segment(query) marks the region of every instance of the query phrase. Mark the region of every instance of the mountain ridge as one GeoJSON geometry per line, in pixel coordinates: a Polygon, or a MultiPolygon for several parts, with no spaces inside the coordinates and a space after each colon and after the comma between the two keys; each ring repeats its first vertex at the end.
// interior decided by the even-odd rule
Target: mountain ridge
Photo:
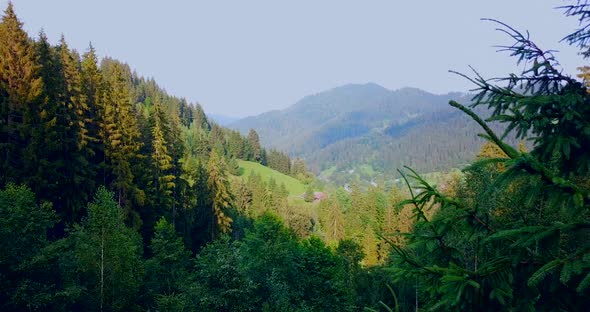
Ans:
{"type": "MultiPolygon", "coordinates": [[[[364,166],[370,166],[383,176],[394,176],[398,168],[409,165],[423,172],[446,170],[460,166],[473,158],[484,140],[476,136],[481,130],[469,117],[448,105],[449,100],[456,100],[466,104],[470,104],[472,95],[459,92],[449,92],[445,94],[434,94],[415,87],[406,87],[395,90],[390,90],[375,83],[348,84],[306,96],[284,110],[276,110],[239,120],[227,126],[245,133],[252,128],[258,132],[262,144],[268,147],[284,150],[294,157],[302,157],[318,175],[336,165],[338,173],[364,166]]],[[[485,118],[488,113],[486,109],[477,108],[477,112],[485,118]]],[[[375,177],[365,177],[360,180],[372,179],[375,177]]],[[[496,129],[502,129],[497,125],[491,125],[496,129]]]]}

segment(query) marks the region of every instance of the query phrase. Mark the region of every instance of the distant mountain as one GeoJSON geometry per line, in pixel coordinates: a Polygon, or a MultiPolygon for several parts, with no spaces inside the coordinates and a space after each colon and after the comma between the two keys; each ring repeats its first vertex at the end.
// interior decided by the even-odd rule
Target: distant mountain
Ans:
{"type": "Polygon", "coordinates": [[[230,124],[239,120],[239,118],[227,116],[226,115],[214,114],[207,114],[207,117],[212,120],[216,122],[218,124],[222,126],[226,126],[230,124]]]}
{"type": "MultiPolygon", "coordinates": [[[[375,179],[393,177],[397,169],[407,165],[424,172],[450,169],[466,163],[473,158],[484,141],[476,135],[482,131],[471,119],[447,104],[452,99],[468,104],[471,96],[460,93],[438,95],[414,88],[404,88],[392,91],[373,83],[365,84],[350,84],[305,97],[287,109],[268,112],[257,116],[245,118],[228,126],[245,133],[251,128],[256,129],[264,145],[287,151],[294,156],[304,158],[310,168],[328,179],[344,183],[352,177],[367,181],[375,179]]],[[[477,110],[485,115],[485,110],[477,110]]]]}

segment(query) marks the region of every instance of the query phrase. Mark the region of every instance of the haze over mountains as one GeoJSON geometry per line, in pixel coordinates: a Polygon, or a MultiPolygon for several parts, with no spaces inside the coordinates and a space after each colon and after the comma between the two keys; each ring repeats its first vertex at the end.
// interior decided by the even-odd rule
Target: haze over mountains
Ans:
{"type": "Polygon", "coordinates": [[[207,114],[207,117],[222,126],[225,126],[234,122],[238,121],[240,118],[230,116],[221,114],[207,114]]]}
{"type": "Polygon", "coordinates": [[[383,174],[385,178],[393,176],[398,168],[409,166],[423,172],[443,170],[461,166],[473,158],[484,140],[475,135],[480,132],[478,126],[465,115],[448,105],[449,100],[453,99],[468,105],[471,96],[462,93],[434,94],[415,88],[404,88],[393,91],[373,83],[361,84],[350,84],[305,97],[293,105],[283,110],[272,111],[256,116],[244,118],[229,125],[245,134],[251,127],[257,131],[263,145],[287,151],[294,156],[304,158],[310,168],[327,179],[344,182],[352,175],[365,180],[371,180],[383,174]]]}

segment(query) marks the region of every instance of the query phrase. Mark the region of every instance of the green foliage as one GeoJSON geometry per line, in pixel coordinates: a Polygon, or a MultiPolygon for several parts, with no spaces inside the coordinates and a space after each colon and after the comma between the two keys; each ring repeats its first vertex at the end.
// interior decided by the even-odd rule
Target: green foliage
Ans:
{"type": "Polygon", "coordinates": [[[353,304],[352,295],[345,286],[345,273],[343,263],[339,257],[318,238],[312,238],[304,241],[300,244],[293,232],[283,227],[277,217],[265,214],[255,222],[253,230],[246,234],[240,249],[245,256],[243,264],[244,269],[258,286],[255,295],[263,300],[262,307],[275,311],[323,310],[330,309],[341,311],[352,310],[353,304]]]}
{"type": "Polygon", "coordinates": [[[353,302],[350,294],[352,289],[345,287],[345,278],[343,264],[335,253],[327,247],[323,241],[316,237],[312,237],[307,240],[303,241],[302,247],[301,270],[305,273],[299,281],[303,285],[315,285],[312,287],[303,287],[303,292],[302,297],[311,309],[321,311],[333,310],[344,311],[353,311],[353,302]]]}
{"type": "Polygon", "coordinates": [[[403,175],[413,198],[401,203],[412,205],[417,222],[405,245],[390,242],[395,253],[392,269],[398,283],[403,284],[415,279],[421,306],[431,310],[508,311],[515,310],[544,311],[567,310],[583,310],[589,303],[585,292],[590,265],[588,261],[589,191],[587,181],[589,176],[586,126],[590,117],[590,111],[582,107],[590,98],[585,86],[573,78],[562,74],[551,52],[541,50],[525,35],[504,24],[497,22],[516,43],[504,48],[526,65],[524,72],[500,80],[486,80],[477,74],[472,80],[478,87],[472,107],[484,105],[493,109],[493,115],[487,120],[507,123],[507,128],[503,136],[498,136],[489,125],[472,110],[454,101],[449,103],[472,118],[486,132],[482,136],[501,149],[504,157],[480,159],[465,170],[465,182],[453,197],[443,194],[412,170],[403,175]],[[503,140],[512,130],[520,137],[533,136],[533,150],[529,153],[512,147],[503,140]],[[495,85],[499,81],[507,85],[495,85]]]}
{"type": "Polygon", "coordinates": [[[291,174],[291,160],[288,155],[282,152],[278,151],[272,148],[267,154],[267,166],[280,172],[287,175],[291,174]]]}
{"type": "Polygon", "coordinates": [[[236,158],[230,158],[228,162],[228,167],[229,173],[235,176],[240,176],[244,174],[244,170],[240,167],[238,161],[237,162],[236,158]]]}
{"type": "Polygon", "coordinates": [[[248,141],[248,148],[247,153],[248,157],[247,160],[249,160],[263,164],[263,156],[262,149],[260,143],[259,137],[257,133],[254,129],[250,129],[248,135],[247,139],[248,141]]]}
{"type": "Polygon", "coordinates": [[[223,159],[221,159],[214,149],[210,156],[207,168],[208,178],[207,185],[212,195],[212,212],[211,217],[215,220],[211,220],[210,227],[210,232],[213,238],[215,238],[218,232],[227,233],[231,230],[232,219],[227,214],[226,209],[230,208],[232,200],[229,188],[229,183],[227,173],[226,165],[223,159]]]}
{"type": "Polygon", "coordinates": [[[145,279],[144,284],[146,294],[152,299],[151,305],[155,305],[157,309],[169,310],[170,309],[177,311],[189,309],[190,305],[188,293],[192,280],[190,273],[192,266],[191,253],[186,249],[182,240],[177,234],[172,224],[168,223],[163,217],[155,224],[155,233],[152,239],[150,247],[153,256],[145,261],[145,279]]]}
{"type": "Polygon", "coordinates": [[[196,286],[194,296],[196,305],[199,309],[207,311],[253,311],[257,305],[260,298],[255,295],[256,285],[248,274],[243,269],[245,259],[243,254],[239,250],[239,243],[235,242],[232,243],[226,235],[219,238],[219,239],[203,248],[196,259],[196,286]]]}
{"type": "Polygon", "coordinates": [[[43,82],[39,72],[39,67],[32,42],[22,28],[22,24],[15,15],[12,3],[9,3],[0,23],[0,147],[3,151],[0,156],[0,182],[4,185],[9,182],[20,183],[25,179],[23,169],[28,167],[33,160],[34,155],[26,155],[25,150],[31,143],[30,139],[34,128],[38,125],[37,110],[43,87],[43,82]]]}
{"type": "Polygon", "coordinates": [[[72,247],[71,254],[64,255],[64,257],[73,257],[75,272],[64,272],[72,279],[66,282],[76,285],[84,290],[79,301],[84,310],[100,310],[105,309],[118,310],[126,310],[132,307],[142,281],[143,273],[143,267],[141,259],[142,251],[141,239],[136,232],[125,226],[121,207],[113,199],[114,194],[102,187],[98,189],[95,200],[88,205],[88,216],[80,226],[75,226],[73,232],[65,239],[72,247]]]}
{"type": "MultiPolygon", "coordinates": [[[[92,45],[82,56],[70,49],[64,37],[53,47],[42,32],[36,40],[28,38],[9,3],[0,26],[0,185],[0,233],[3,237],[0,258],[0,309],[13,311],[34,310],[53,311],[192,310],[261,311],[357,310],[362,305],[374,305],[383,297],[371,281],[380,277],[359,266],[363,257],[359,245],[333,249],[340,239],[347,237],[347,227],[341,215],[351,207],[346,194],[339,194],[337,204],[329,205],[325,220],[318,210],[320,202],[304,203],[300,197],[307,188],[323,189],[300,158],[293,162],[285,152],[263,149],[255,130],[247,137],[209,122],[201,106],[169,95],[152,80],[139,76],[127,64],[108,58],[99,61],[92,45]],[[331,232],[329,245],[317,237],[326,237],[331,232]]],[[[382,227],[384,190],[373,190],[359,210],[363,213],[362,232],[372,234],[368,250],[376,250],[374,230],[382,227]]]]}
{"type": "Polygon", "coordinates": [[[0,287],[0,307],[4,310],[23,309],[27,308],[36,310],[44,307],[50,300],[50,287],[44,279],[43,268],[35,265],[35,257],[39,256],[48,244],[47,233],[58,221],[56,214],[48,203],[38,205],[34,194],[28,187],[9,184],[6,188],[0,191],[0,234],[3,238],[0,242],[0,274],[1,278],[0,287]]]}
{"type": "MultiPolygon", "coordinates": [[[[390,90],[371,83],[362,85],[352,84],[325,91],[304,98],[287,109],[237,121],[232,125],[246,134],[249,128],[256,128],[264,145],[276,147],[296,157],[305,158],[308,170],[318,173],[333,168],[322,176],[338,186],[349,183],[358,177],[364,183],[368,184],[379,179],[390,182],[398,178],[396,169],[408,165],[420,172],[442,171],[454,167],[460,167],[467,163],[485,140],[477,136],[478,126],[472,123],[468,117],[455,111],[446,104],[450,99],[469,101],[471,95],[457,93],[437,95],[413,88],[390,90]]],[[[495,131],[503,131],[503,126],[494,126],[495,131]]],[[[477,111],[487,113],[483,107],[477,111]]],[[[517,143],[512,137],[509,143],[517,143]]]]}
{"type": "Polygon", "coordinates": [[[47,244],[47,230],[51,228],[57,221],[57,217],[50,204],[46,203],[39,205],[36,202],[35,194],[26,186],[16,186],[10,183],[5,189],[0,191],[0,232],[3,238],[0,244],[2,251],[0,263],[3,267],[15,270],[22,265],[42,248],[47,244]]]}

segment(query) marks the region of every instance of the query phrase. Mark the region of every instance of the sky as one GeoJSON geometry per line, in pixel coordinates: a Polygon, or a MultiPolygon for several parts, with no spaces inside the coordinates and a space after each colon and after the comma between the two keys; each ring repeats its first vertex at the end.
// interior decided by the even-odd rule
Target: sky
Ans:
{"type": "MultiPolygon", "coordinates": [[[[234,1],[224,0],[162,1],[140,0],[12,0],[16,12],[30,36],[36,37],[42,28],[52,43],[56,45],[62,33],[71,48],[84,52],[91,41],[100,57],[109,56],[127,63],[141,75],[151,77],[171,94],[201,104],[207,113],[243,117],[290,106],[302,97],[346,84],[373,82],[393,90],[408,86],[420,88],[438,94],[472,89],[472,85],[464,79],[448,72],[454,70],[467,73],[471,64],[485,77],[501,76],[519,70],[512,58],[496,51],[495,45],[511,44],[510,38],[495,30],[496,24],[479,20],[484,17],[498,19],[522,31],[529,31],[533,40],[542,48],[560,50],[557,56],[565,72],[573,74],[584,62],[574,49],[558,41],[577,27],[577,20],[563,16],[561,11],[553,8],[569,3],[562,0],[432,0],[428,1],[372,0],[302,0],[292,1],[262,0],[234,1]]],[[[0,9],[5,10],[7,0],[0,0],[0,9]]]]}

